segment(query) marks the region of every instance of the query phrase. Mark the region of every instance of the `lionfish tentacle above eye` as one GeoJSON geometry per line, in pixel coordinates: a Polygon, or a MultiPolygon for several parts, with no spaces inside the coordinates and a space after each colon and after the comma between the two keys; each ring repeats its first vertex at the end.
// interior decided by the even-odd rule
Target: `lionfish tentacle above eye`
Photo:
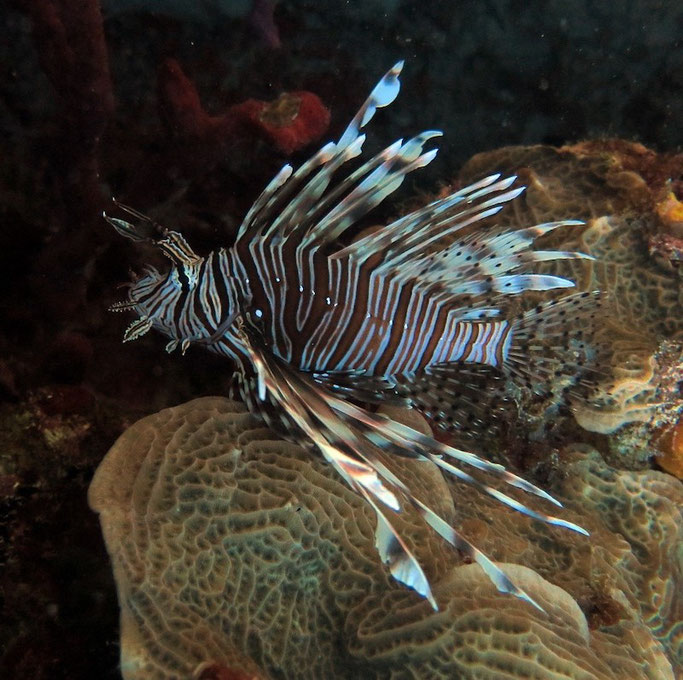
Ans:
{"type": "Polygon", "coordinates": [[[194,253],[184,237],[180,233],[165,229],[144,214],[118,201],[113,200],[115,206],[139,220],[137,226],[127,221],[107,215],[106,211],[101,214],[105,220],[115,228],[117,232],[125,237],[138,242],[148,242],[155,245],[173,262],[177,264],[194,264],[200,260],[199,256],[194,253]]]}
{"type": "Polygon", "coordinates": [[[180,233],[164,229],[134,209],[118,204],[136,223],[105,216],[123,237],[156,245],[172,262],[168,273],[151,268],[129,286],[128,299],[113,308],[134,310],[140,318],[126,330],[125,340],[133,340],[153,328],[168,336],[167,351],[198,345],[234,361],[240,392],[248,407],[284,436],[319,451],[353,490],[368,502],[377,516],[376,547],[395,579],[411,587],[437,607],[423,569],[397,529],[392,515],[408,503],[440,537],[479,563],[497,588],[538,606],[473,544],[411,492],[409,484],[396,477],[375,452],[430,461],[441,470],[518,512],[551,525],[584,533],[578,525],[531,508],[478,478],[483,474],[559,506],[559,502],[534,484],[470,452],[447,445],[364,409],[359,404],[393,403],[421,410],[437,428],[472,434],[490,429],[511,404],[509,386],[544,394],[560,388],[576,399],[598,371],[600,351],[594,337],[597,314],[605,299],[599,292],[576,293],[547,301],[516,315],[509,314],[508,298],[529,291],[560,291],[574,285],[570,279],[533,270],[538,263],[593,258],[580,252],[534,249],[535,240],[556,230],[582,228],[582,221],[566,220],[517,229],[479,224],[500,212],[523,191],[515,178],[493,174],[426,205],[347,245],[337,241],[401,185],[407,175],[433,161],[437,150],[425,148],[442,133],[430,130],[390,144],[374,156],[363,158],[364,129],[379,109],[392,103],[399,91],[400,61],[380,80],[338,140],[325,145],[297,170],[286,164],[260,194],[242,221],[235,244],[199,257],[180,233]]]}
{"type": "MultiPolygon", "coordinates": [[[[119,234],[131,240],[138,242],[149,240],[150,235],[144,233],[140,226],[136,226],[128,221],[118,218],[111,217],[104,210],[102,216],[119,234]]],[[[112,198],[113,204],[118,208],[134,217],[143,225],[148,229],[153,223],[150,219],[138,211],[112,198]]]]}

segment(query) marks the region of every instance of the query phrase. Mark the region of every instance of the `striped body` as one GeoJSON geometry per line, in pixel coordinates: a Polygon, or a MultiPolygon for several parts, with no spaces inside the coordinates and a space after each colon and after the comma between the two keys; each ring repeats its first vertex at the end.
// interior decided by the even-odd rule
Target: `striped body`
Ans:
{"type": "MultiPolygon", "coordinates": [[[[179,318],[178,333],[181,337],[208,338],[214,335],[233,299],[226,282],[238,282],[242,299],[250,299],[249,309],[268,331],[268,338],[272,351],[301,370],[313,372],[363,370],[366,374],[387,377],[417,372],[432,364],[462,361],[499,367],[504,364],[510,344],[511,323],[506,320],[469,321],[463,318],[462,310],[410,282],[384,276],[369,263],[360,265],[349,258],[330,258],[318,252],[303,258],[304,268],[297,267],[296,254],[276,246],[268,249],[256,248],[239,255],[233,248],[216,251],[200,262],[197,288],[178,306],[167,309],[165,323],[170,326],[173,318],[179,318]]],[[[209,349],[232,358],[244,354],[239,338],[228,336],[208,345],[209,349]]]]}
{"type": "Polygon", "coordinates": [[[516,179],[493,175],[427,205],[346,246],[338,245],[345,232],[400,186],[407,174],[433,161],[436,151],[424,151],[424,145],[441,134],[431,130],[395,143],[347,172],[346,166],[361,156],[364,137],[360,132],[379,108],[390,104],[398,93],[401,63],[386,73],[337,142],[328,144],[296,171],[287,164],[263,191],[245,217],[234,245],[198,257],[179,233],[161,229],[139,213],[121,205],[141,223],[137,226],[118,218],[106,218],[124,237],[156,244],[173,262],[168,274],[151,269],[130,286],[128,299],[113,308],[134,310],[140,315],[123,337],[131,341],[153,328],[169,337],[168,351],[196,344],[233,360],[244,402],[286,437],[317,450],[377,513],[376,547],[396,579],[410,586],[437,606],[423,571],[383,508],[400,511],[401,501],[411,503],[433,530],[480,564],[499,589],[535,603],[497,567],[425,504],[372,453],[375,446],[390,454],[425,460],[520,512],[552,524],[583,532],[577,525],[533,510],[459,468],[460,464],[502,479],[505,483],[560,505],[549,494],[502,468],[468,452],[445,445],[361,408],[358,403],[397,402],[420,409],[438,426],[465,430],[486,421],[504,396],[501,377],[532,389],[545,389],[560,376],[579,378],[591,353],[587,321],[594,317],[599,295],[575,294],[543,303],[522,314],[506,317],[507,298],[526,292],[572,288],[570,279],[528,271],[535,263],[589,257],[575,252],[532,250],[536,237],[581,223],[574,221],[546,223],[515,231],[502,226],[474,232],[471,227],[497,213],[524,189],[512,187],[516,179]]]}

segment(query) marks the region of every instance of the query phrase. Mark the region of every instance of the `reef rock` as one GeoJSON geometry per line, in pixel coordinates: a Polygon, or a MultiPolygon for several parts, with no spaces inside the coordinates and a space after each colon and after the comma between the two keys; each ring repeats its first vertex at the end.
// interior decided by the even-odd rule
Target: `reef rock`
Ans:
{"type": "Polygon", "coordinates": [[[393,467],[397,475],[411,475],[411,481],[451,521],[502,565],[545,609],[544,613],[517,599],[498,593],[477,565],[464,563],[407,510],[399,517],[400,528],[425,567],[441,611],[436,612],[414,592],[391,580],[374,547],[374,513],[316,454],[277,439],[238,403],[217,397],[199,399],[142,419],[123,433],[99,467],[89,491],[90,505],[98,512],[113,565],[121,609],[121,666],[124,679],[211,678],[295,679],[344,678],[535,678],[539,680],[674,679],[674,665],[680,662],[681,615],[680,510],[683,500],[680,483],[662,472],[622,472],[609,468],[595,451],[575,449],[565,452],[550,489],[567,504],[563,515],[592,531],[590,539],[539,523],[494,503],[471,488],[443,478],[429,462],[405,461],[393,467]]]}

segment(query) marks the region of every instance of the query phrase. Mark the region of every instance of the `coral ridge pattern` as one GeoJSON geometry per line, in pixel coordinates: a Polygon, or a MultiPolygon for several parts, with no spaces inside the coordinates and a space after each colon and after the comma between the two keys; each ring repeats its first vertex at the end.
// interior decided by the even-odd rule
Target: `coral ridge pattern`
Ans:
{"type": "MultiPolygon", "coordinates": [[[[477,564],[468,564],[422,529],[418,515],[407,508],[397,519],[432,580],[440,612],[391,579],[373,546],[375,518],[370,508],[319,458],[273,435],[240,403],[208,396],[141,419],[121,436],[98,469],[89,492],[90,505],[98,512],[113,565],[121,608],[121,669],[125,680],[214,677],[265,678],[535,678],[539,680],[674,679],[673,659],[680,659],[681,623],[680,509],[683,499],[678,480],[657,471],[621,472],[608,467],[594,450],[575,448],[565,453],[566,474],[553,481],[552,490],[565,504],[569,516],[592,531],[590,543],[561,529],[540,529],[537,521],[511,513],[467,486],[444,478],[430,461],[397,461],[393,471],[414,480],[417,495],[431,498],[510,573],[546,611],[542,612],[517,599],[500,595],[477,564]]],[[[414,412],[393,411],[391,417],[425,429],[414,412]]]]}

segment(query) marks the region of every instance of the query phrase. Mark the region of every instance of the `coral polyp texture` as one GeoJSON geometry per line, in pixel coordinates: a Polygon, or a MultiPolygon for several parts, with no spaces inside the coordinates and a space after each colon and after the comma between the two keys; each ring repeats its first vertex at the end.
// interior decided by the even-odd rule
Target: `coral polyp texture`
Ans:
{"type": "MultiPolygon", "coordinates": [[[[374,549],[375,518],[370,508],[316,455],[276,438],[238,402],[208,396],[142,419],[123,434],[99,466],[88,499],[99,515],[113,565],[121,609],[121,669],[125,680],[173,678],[463,678],[534,678],[538,680],[672,679],[680,654],[680,509],[683,499],[679,482],[659,471],[621,472],[608,467],[593,449],[564,451],[561,474],[550,480],[551,489],[566,505],[568,518],[591,531],[591,539],[548,527],[505,509],[471,488],[443,478],[431,462],[403,460],[392,465],[396,475],[410,476],[415,488],[514,577],[545,611],[498,593],[478,565],[468,563],[424,529],[419,518],[407,509],[396,520],[424,566],[433,585],[439,611],[389,578],[374,549]]],[[[425,429],[428,425],[412,412],[410,424],[425,429]]],[[[407,422],[398,411],[388,415],[407,422]]]]}

